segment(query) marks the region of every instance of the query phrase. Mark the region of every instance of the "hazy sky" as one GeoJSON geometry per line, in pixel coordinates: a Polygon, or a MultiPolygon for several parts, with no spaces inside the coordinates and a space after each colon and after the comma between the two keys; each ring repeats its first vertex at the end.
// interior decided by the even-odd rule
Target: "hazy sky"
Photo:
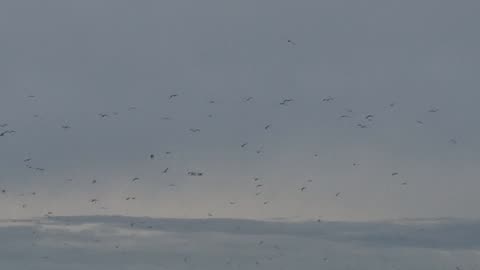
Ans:
{"type": "Polygon", "coordinates": [[[17,133],[1,137],[1,186],[9,191],[2,199],[1,214],[10,217],[42,215],[48,211],[63,215],[97,213],[100,205],[109,209],[101,212],[134,215],[203,217],[212,211],[216,216],[259,218],[283,217],[347,219],[372,219],[437,216],[480,217],[478,169],[480,149],[476,102],[480,96],[478,74],[480,37],[474,33],[479,21],[475,13],[476,2],[425,1],[185,1],[3,1],[0,10],[1,57],[0,70],[1,95],[0,120],[17,133]],[[22,161],[32,157],[32,166],[45,168],[45,173],[32,173],[22,161]],[[375,115],[368,129],[357,128],[367,114],[375,115]],[[256,196],[254,177],[261,178],[263,196],[256,196]],[[203,170],[204,177],[187,177],[186,170],[203,170]],[[13,194],[38,191],[36,198],[19,198],[13,194]],[[17,207],[23,199],[33,204],[22,210],[17,207]],[[288,107],[278,104],[285,98],[295,99],[288,107]],[[93,207],[87,200],[98,196],[99,203],[93,207]],[[123,199],[130,195],[138,197],[134,204],[123,199]],[[351,108],[353,118],[339,119],[351,108]],[[306,192],[297,191],[310,179],[306,192]],[[171,158],[162,157],[164,151],[172,151],[171,158]],[[189,128],[200,128],[200,133],[191,134],[189,128]],[[149,153],[157,154],[158,159],[149,161],[149,153]],[[328,96],[335,98],[331,103],[321,101],[328,96]],[[63,124],[71,125],[71,130],[61,130],[63,124]],[[113,117],[101,118],[98,113],[107,113],[113,117]],[[141,178],[136,184],[128,181],[135,177],[141,178]],[[89,184],[94,178],[99,181],[95,187],[89,184]],[[439,108],[438,113],[428,113],[431,108],[439,108]],[[250,102],[241,102],[248,96],[254,97],[250,102]],[[231,207],[228,200],[234,200],[238,203],[231,207]],[[179,96],[169,101],[171,93],[179,96]],[[447,143],[453,138],[457,145],[447,143]],[[167,188],[172,182],[177,188],[167,188]],[[168,174],[160,173],[168,167],[168,174]]]}
{"type": "Polygon", "coordinates": [[[319,0],[205,1],[184,0],[150,1],[105,0],[59,1],[5,0],[0,2],[0,124],[6,124],[0,131],[15,130],[0,137],[0,190],[0,216],[4,219],[41,217],[49,212],[61,216],[100,215],[147,216],[157,218],[225,218],[293,221],[317,220],[370,221],[409,218],[480,218],[479,174],[480,154],[478,115],[480,56],[479,1],[413,0],[395,1],[319,0]],[[188,171],[202,172],[203,176],[189,176],[188,171]],[[285,99],[294,99],[287,106],[279,104],[285,99]]]}

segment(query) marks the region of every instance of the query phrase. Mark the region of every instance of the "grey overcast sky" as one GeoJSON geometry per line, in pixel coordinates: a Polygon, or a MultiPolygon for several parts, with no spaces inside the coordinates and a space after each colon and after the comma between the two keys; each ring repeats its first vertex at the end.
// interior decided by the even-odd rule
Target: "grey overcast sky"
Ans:
{"type": "MultiPolygon", "coordinates": [[[[41,216],[113,216],[177,219],[183,222],[199,218],[245,220],[266,220],[280,222],[326,220],[353,223],[363,221],[378,229],[378,220],[427,219],[450,218],[454,220],[480,219],[479,173],[480,151],[477,103],[480,99],[480,68],[479,1],[413,0],[395,1],[359,0],[272,0],[252,1],[185,0],[147,1],[105,0],[60,1],[4,0],[0,3],[0,204],[0,218],[5,219],[34,219],[27,227],[7,225],[2,231],[6,238],[37,222],[41,216]],[[191,176],[188,172],[201,172],[201,176],[191,176]],[[283,99],[293,99],[282,106],[283,99]]],[[[242,240],[227,237],[236,248],[245,249],[242,240]]],[[[468,245],[478,260],[478,239],[468,245]]],[[[385,237],[391,245],[397,247],[402,240],[385,237]]],[[[119,225],[96,221],[106,228],[119,225]]],[[[331,269],[346,269],[347,264],[337,265],[331,269]]],[[[92,248],[76,243],[90,253],[92,248]]],[[[318,266],[311,261],[303,266],[318,266]]],[[[242,261],[251,256],[244,252],[242,261]]],[[[354,252],[350,246],[345,254],[354,252]]]]}

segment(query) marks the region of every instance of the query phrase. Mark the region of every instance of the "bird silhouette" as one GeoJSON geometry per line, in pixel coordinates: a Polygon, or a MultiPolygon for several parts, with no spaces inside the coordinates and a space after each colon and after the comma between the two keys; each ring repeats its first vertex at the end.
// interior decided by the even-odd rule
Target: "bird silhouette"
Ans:
{"type": "Polygon", "coordinates": [[[330,102],[334,100],[334,98],[330,96],[327,97],[322,99],[323,102],[330,102]]]}
{"type": "Polygon", "coordinates": [[[12,134],[17,132],[13,130],[7,130],[5,131],[4,131],[0,133],[0,137],[2,137],[6,135],[7,134],[12,134]]]}
{"type": "Polygon", "coordinates": [[[288,105],[288,103],[293,101],[293,99],[285,99],[279,104],[282,105],[288,105]]]}

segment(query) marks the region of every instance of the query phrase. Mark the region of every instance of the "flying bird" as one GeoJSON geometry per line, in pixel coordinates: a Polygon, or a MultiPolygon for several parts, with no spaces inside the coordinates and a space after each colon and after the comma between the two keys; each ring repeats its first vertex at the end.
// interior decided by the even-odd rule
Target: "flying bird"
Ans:
{"type": "Polygon", "coordinates": [[[200,172],[189,171],[188,174],[190,176],[202,176],[203,174],[204,173],[200,172]]]}
{"type": "Polygon", "coordinates": [[[11,130],[8,130],[4,131],[0,133],[0,137],[5,136],[7,134],[12,134],[16,132],[17,131],[11,130]]]}
{"type": "Polygon", "coordinates": [[[163,170],[163,174],[166,174],[167,173],[169,168],[167,166],[167,168],[163,170]]]}
{"type": "Polygon", "coordinates": [[[194,133],[199,132],[200,132],[200,129],[196,128],[190,128],[189,130],[194,133]]]}
{"type": "Polygon", "coordinates": [[[294,46],[296,45],[296,43],[290,39],[288,39],[287,42],[294,46]]]}
{"type": "Polygon", "coordinates": [[[247,143],[243,143],[241,146],[241,148],[243,148],[247,145],[249,144],[247,143]]]}
{"type": "Polygon", "coordinates": [[[368,126],[363,124],[357,124],[357,127],[364,129],[362,128],[368,128],[368,126]]]}
{"type": "Polygon", "coordinates": [[[250,97],[243,98],[244,103],[245,102],[248,102],[254,99],[252,98],[254,97],[248,96],[250,97]]]}
{"type": "Polygon", "coordinates": [[[394,172],[390,175],[395,176],[399,175],[399,173],[398,172],[394,172]]]}
{"type": "Polygon", "coordinates": [[[72,128],[68,125],[62,125],[61,128],[65,130],[72,128]]]}
{"type": "Polygon", "coordinates": [[[134,182],[139,180],[139,177],[136,177],[132,179],[132,182],[134,182]]]}
{"type": "Polygon", "coordinates": [[[365,115],[365,119],[369,121],[371,121],[373,119],[374,115],[370,114],[369,113],[366,117],[365,115]]]}
{"type": "Polygon", "coordinates": [[[282,105],[288,105],[288,103],[293,101],[293,99],[285,99],[279,104],[282,105]]]}
{"type": "Polygon", "coordinates": [[[155,155],[154,154],[150,154],[150,158],[152,161],[155,157],[155,155]]]}
{"type": "Polygon", "coordinates": [[[439,111],[439,109],[437,108],[431,108],[428,112],[434,113],[439,111]]]}
{"type": "Polygon", "coordinates": [[[342,192],[337,192],[335,196],[338,197],[339,197],[339,196],[341,193],[342,192]]]}
{"type": "Polygon", "coordinates": [[[267,130],[272,126],[269,124],[265,126],[264,129],[267,130]]]}
{"type": "Polygon", "coordinates": [[[330,102],[334,100],[334,98],[330,96],[327,97],[322,99],[323,102],[330,102]]]}
{"type": "Polygon", "coordinates": [[[102,118],[108,117],[109,115],[105,113],[99,113],[98,115],[102,118]]]}
{"type": "Polygon", "coordinates": [[[173,94],[169,96],[169,98],[170,100],[178,96],[178,94],[173,94]]]}
{"type": "Polygon", "coordinates": [[[302,191],[306,190],[306,189],[305,185],[304,187],[302,187],[301,186],[300,191],[304,192],[302,191]]]}

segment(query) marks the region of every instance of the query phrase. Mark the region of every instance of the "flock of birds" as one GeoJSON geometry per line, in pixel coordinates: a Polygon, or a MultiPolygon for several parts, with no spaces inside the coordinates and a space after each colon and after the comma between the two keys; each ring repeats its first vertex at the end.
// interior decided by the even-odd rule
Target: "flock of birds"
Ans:
{"type": "MultiPolygon", "coordinates": [[[[355,123],[355,127],[362,129],[370,128],[375,119],[375,114],[367,114],[362,116],[359,122],[355,123]]],[[[10,123],[0,123],[0,137],[14,136],[18,132],[10,127],[10,123]]],[[[38,167],[33,164],[32,158],[28,157],[22,160],[26,168],[36,172],[44,172],[46,169],[42,167],[38,167]]],[[[252,177],[256,189],[255,196],[261,196],[264,185],[259,177],[252,177]]],[[[348,109],[337,117],[344,119],[358,117],[352,109],[348,109]]],[[[296,101],[292,98],[283,98],[278,101],[278,106],[291,106],[296,101]]],[[[193,177],[201,177],[206,175],[205,172],[197,170],[187,170],[186,175],[193,177]]],[[[306,184],[299,186],[297,192],[306,192],[309,187],[309,183],[313,183],[313,179],[307,179],[306,184]]],[[[106,118],[118,115],[118,112],[110,113],[98,113],[98,118],[106,118]]],[[[335,97],[331,96],[327,96],[320,101],[326,103],[331,103],[336,101],[335,97]]],[[[170,101],[181,98],[181,94],[172,94],[166,97],[170,101]]],[[[248,103],[254,101],[254,97],[249,96],[241,99],[239,102],[248,103]]],[[[154,160],[157,158],[155,153],[145,153],[146,159],[154,160]]],[[[102,198],[89,198],[88,201],[92,204],[97,204],[102,198]]],[[[26,194],[24,193],[18,194],[18,196],[36,196],[37,192],[34,191],[26,194]]],[[[137,200],[137,196],[125,196],[124,200],[129,201],[133,201],[137,200]]],[[[440,110],[435,107],[425,110],[429,113],[436,113],[440,110]]],[[[73,127],[68,124],[64,124],[59,127],[64,130],[69,130],[73,127]]],[[[194,133],[198,133],[202,131],[198,128],[188,128],[189,132],[194,133]]],[[[141,182],[140,178],[136,176],[129,179],[133,183],[141,182]]],[[[41,214],[47,217],[50,217],[55,214],[49,210],[41,214]]],[[[248,147],[249,142],[243,142],[239,144],[240,149],[248,147]]],[[[1,193],[5,195],[10,193],[6,187],[1,187],[1,193]]],[[[273,124],[267,124],[262,128],[266,131],[271,130],[273,124]]],[[[168,174],[171,170],[167,167],[161,170],[161,174],[168,174]]],[[[394,171],[390,173],[392,177],[400,177],[400,172],[394,171]]],[[[342,195],[342,191],[338,191],[333,195],[339,199],[342,195]]],[[[393,102],[386,106],[393,109],[397,104],[393,102]]],[[[28,208],[27,202],[21,203],[21,208],[28,208]]],[[[416,120],[416,124],[420,125],[424,125],[423,120],[416,120]]],[[[138,108],[133,106],[127,109],[127,111],[134,111],[138,108]]],[[[357,162],[353,162],[352,166],[357,168],[361,164],[357,162]]],[[[293,40],[286,41],[293,46],[297,45],[293,40]]],[[[97,184],[97,180],[93,179],[89,182],[93,185],[97,184]]],[[[457,144],[456,140],[452,138],[448,143],[457,144]]],[[[229,200],[228,205],[235,205],[237,202],[229,200]]],[[[183,262],[189,263],[190,257],[185,257],[183,262]]],[[[409,182],[402,180],[401,185],[406,186],[409,182]]],[[[261,148],[255,151],[258,154],[262,153],[263,149],[261,148]]],[[[212,217],[215,215],[211,212],[207,212],[208,217],[212,217]]],[[[173,120],[169,117],[162,117],[162,120],[173,120]]],[[[271,202],[266,200],[262,202],[265,206],[271,202]]],[[[161,154],[170,155],[173,153],[168,151],[161,154]]],[[[67,182],[73,182],[72,178],[64,180],[67,182]]],[[[173,182],[167,186],[172,187],[176,186],[173,182]]],[[[260,241],[257,245],[263,245],[264,241],[260,241]]],[[[137,224],[132,223],[129,227],[133,227],[137,224]]],[[[215,103],[215,100],[210,100],[209,103],[215,103]]],[[[27,98],[35,98],[35,96],[31,95],[27,98]]],[[[319,218],[316,222],[323,222],[319,218]]],[[[318,153],[313,155],[318,158],[318,153]]],[[[322,259],[327,262],[327,257],[322,259]]],[[[210,113],[207,117],[213,117],[210,113]]],[[[114,245],[118,249],[120,245],[114,245]]],[[[38,118],[38,115],[33,116],[38,118]]],[[[227,264],[231,263],[230,260],[227,264]]]]}

